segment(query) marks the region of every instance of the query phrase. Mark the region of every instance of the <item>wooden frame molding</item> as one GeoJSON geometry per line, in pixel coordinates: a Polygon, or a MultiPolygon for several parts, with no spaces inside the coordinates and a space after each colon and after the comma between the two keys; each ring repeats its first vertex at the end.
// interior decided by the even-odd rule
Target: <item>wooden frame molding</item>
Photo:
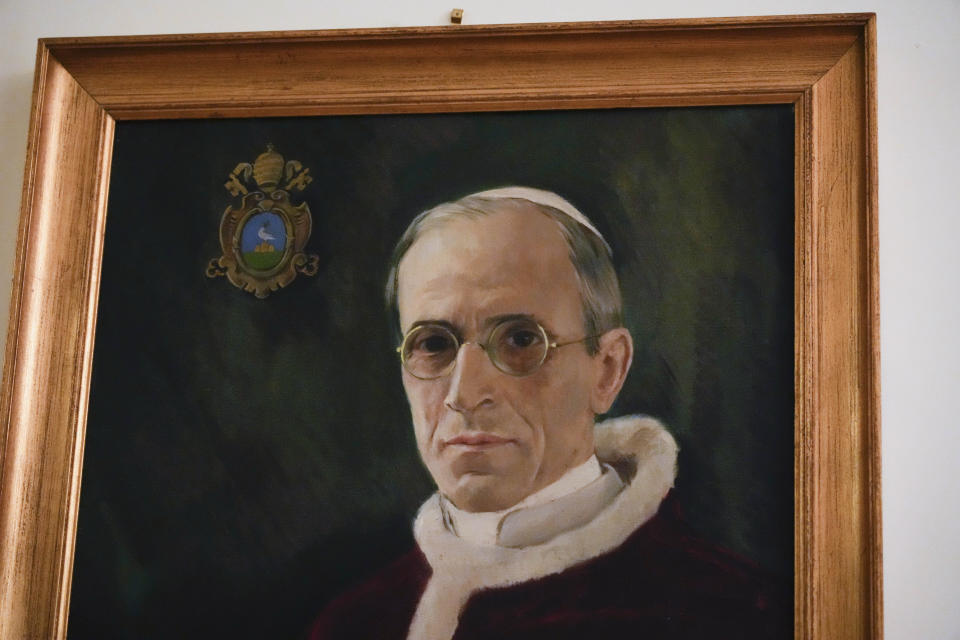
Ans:
{"type": "Polygon", "coordinates": [[[66,632],[113,133],[116,120],[247,117],[259,116],[789,103],[796,112],[795,415],[795,634],[797,638],[881,638],[882,630],[878,331],[875,40],[873,14],[631,22],[485,26],[42,40],[39,44],[12,300],[0,401],[0,633],[3,638],[65,638],[66,632]]]}

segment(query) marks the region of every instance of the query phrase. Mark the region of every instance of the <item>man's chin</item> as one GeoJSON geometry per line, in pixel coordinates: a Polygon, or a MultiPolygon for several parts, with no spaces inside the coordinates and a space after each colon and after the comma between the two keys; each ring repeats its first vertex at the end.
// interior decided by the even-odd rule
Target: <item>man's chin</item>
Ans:
{"type": "Polygon", "coordinates": [[[498,511],[509,508],[521,501],[525,496],[524,492],[508,479],[499,474],[476,472],[471,472],[460,475],[452,491],[448,492],[447,496],[459,509],[470,512],[485,512],[498,511]]]}

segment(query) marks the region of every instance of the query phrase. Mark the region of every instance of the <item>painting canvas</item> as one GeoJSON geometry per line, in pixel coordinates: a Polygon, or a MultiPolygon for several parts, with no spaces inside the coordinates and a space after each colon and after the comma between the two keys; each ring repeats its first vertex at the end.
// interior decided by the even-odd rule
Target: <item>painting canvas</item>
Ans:
{"type": "MultiPolygon", "coordinates": [[[[631,370],[608,416],[645,414],[663,421],[681,449],[674,494],[691,529],[784,585],[780,605],[792,611],[794,552],[794,111],[791,105],[723,107],[334,116],[294,118],[120,122],[115,135],[69,623],[70,638],[300,637],[323,606],[413,547],[412,519],[436,487],[419,458],[392,325],[383,296],[393,246],[417,213],[477,191],[519,184],[555,192],[583,211],[609,243],[624,299],[624,322],[636,346],[631,370]],[[224,186],[237,163],[253,161],[268,145],[311,170],[312,182],[295,196],[312,211],[312,229],[305,251],[318,257],[314,275],[303,274],[262,299],[204,271],[220,252],[220,218],[236,199],[224,186]]],[[[270,213],[241,233],[242,250],[288,241],[286,228],[270,213]]]]}

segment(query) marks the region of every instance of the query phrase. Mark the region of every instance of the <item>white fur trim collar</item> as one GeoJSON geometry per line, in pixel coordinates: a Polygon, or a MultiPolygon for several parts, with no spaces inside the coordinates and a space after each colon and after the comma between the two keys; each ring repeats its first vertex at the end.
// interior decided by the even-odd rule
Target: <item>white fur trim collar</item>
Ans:
{"type": "Polygon", "coordinates": [[[434,572],[418,606],[408,635],[408,639],[441,640],[451,638],[456,628],[460,611],[474,591],[481,588],[502,587],[548,576],[617,548],[637,529],[656,513],[662,500],[673,485],[676,472],[677,447],[673,438],[657,420],[646,416],[629,416],[605,421],[595,426],[596,453],[600,461],[614,467],[627,485],[613,500],[610,505],[584,526],[560,534],[544,543],[521,548],[476,545],[461,539],[444,526],[439,494],[435,494],[421,507],[414,524],[414,536],[434,572]]]}

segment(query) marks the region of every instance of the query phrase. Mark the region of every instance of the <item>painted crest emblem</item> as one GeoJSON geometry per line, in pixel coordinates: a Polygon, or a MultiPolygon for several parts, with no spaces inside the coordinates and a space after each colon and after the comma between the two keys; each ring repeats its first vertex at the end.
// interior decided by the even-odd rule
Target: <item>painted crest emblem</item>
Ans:
{"type": "Polygon", "coordinates": [[[227,207],[221,219],[219,237],[223,256],[210,260],[205,273],[210,278],[225,276],[232,284],[261,298],[266,298],[270,293],[291,283],[299,273],[309,276],[317,274],[319,257],[304,251],[312,230],[312,218],[306,201],[295,206],[290,199],[291,190],[303,191],[312,180],[308,169],[296,160],[286,161],[269,143],[266,151],[258,156],[253,164],[245,162],[238,164],[230,174],[224,186],[238,200],[227,207]]]}

